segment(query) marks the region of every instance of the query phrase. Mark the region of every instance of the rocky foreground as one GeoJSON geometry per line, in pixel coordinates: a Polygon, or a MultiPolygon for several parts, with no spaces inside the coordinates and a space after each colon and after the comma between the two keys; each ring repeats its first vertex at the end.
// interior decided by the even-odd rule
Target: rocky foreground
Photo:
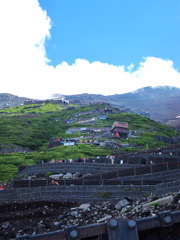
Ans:
{"type": "Polygon", "coordinates": [[[120,218],[122,217],[132,219],[136,219],[150,217],[156,215],[160,212],[167,210],[172,212],[180,210],[180,192],[178,193],[169,194],[160,197],[156,196],[150,196],[140,200],[135,200],[128,198],[120,200],[116,202],[112,202],[107,199],[99,203],[82,203],[84,204],[65,202],[43,202],[7,203],[0,206],[0,239],[9,239],[16,238],[22,235],[32,235],[61,230],[68,226],[75,225],[82,226],[101,223],[105,222],[107,218],[115,217],[120,218]]]}

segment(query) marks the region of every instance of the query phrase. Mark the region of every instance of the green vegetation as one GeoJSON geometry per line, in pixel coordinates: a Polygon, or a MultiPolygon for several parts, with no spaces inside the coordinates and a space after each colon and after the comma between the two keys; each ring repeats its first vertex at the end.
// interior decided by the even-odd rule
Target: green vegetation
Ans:
{"type": "Polygon", "coordinates": [[[51,176],[53,173],[52,172],[48,172],[47,171],[46,176],[51,176]]]}
{"type": "Polygon", "coordinates": [[[157,206],[157,202],[153,202],[151,203],[150,204],[151,207],[156,207],[157,206]]]}
{"type": "Polygon", "coordinates": [[[156,190],[155,189],[155,187],[153,186],[149,189],[152,191],[156,190]]]}
{"type": "Polygon", "coordinates": [[[172,195],[174,193],[170,192],[169,191],[168,195],[172,195]]]}
{"type": "Polygon", "coordinates": [[[127,122],[130,130],[133,131],[131,132],[136,131],[136,135],[138,136],[133,138],[129,137],[128,142],[128,143],[137,146],[135,147],[128,147],[123,150],[130,152],[130,151],[134,151],[138,150],[135,148],[140,147],[144,150],[148,148],[155,148],[163,146],[167,146],[167,144],[163,142],[157,142],[156,139],[156,135],[158,135],[166,137],[171,137],[176,136],[178,135],[177,131],[176,131],[169,127],[163,124],[160,124],[149,118],[136,114],[129,113],[126,113],[122,114],[109,114],[108,117],[108,123],[114,124],[113,123],[114,121],[127,122]]]}
{"type": "Polygon", "coordinates": [[[103,192],[99,194],[99,197],[105,199],[106,199],[110,197],[110,192],[103,192]]]}
{"type": "Polygon", "coordinates": [[[134,188],[133,191],[142,191],[142,189],[140,188],[134,188]]]}
{"type": "Polygon", "coordinates": [[[149,197],[150,195],[150,193],[148,192],[144,194],[145,197],[149,197]]]}
{"type": "MultiPolygon", "coordinates": [[[[54,148],[47,148],[50,138],[60,137],[61,138],[69,138],[80,137],[85,138],[92,134],[86,133],[79,133],[67,134],[66,130],[71,127],[92,127],[94,124],[79,124],[77,119],[84,118],[97,117],[98,113],[83,114],[74,117],[74,114],[84,113],[90,111],[95,111],[96,108],[103,110],[110,105],[106,104],[96,104],[82,107],[62,105],[51,102],[47,103],[26,105],[0,110],[0,151],[4,148],[13,153],[4,154],[0,154],[0,181],[12,179],[18,173],[18,166],[23,165],[30,165],[39,163],[41,159],[42,161],[47,162],[53,159],[56,161],[58,159],[77,159],[79,156],[83,158],[86,157],[93,158],[97,156],[104,156],[112,154],[113,149],[92,145],[81,144],[73,146],[61,146],[54,148]],[[66,125],[65,121],[71,118],[77,120],[71,123],[66,125]],[[71,106],[77,108],[71,109],[66,109],[71,106]]],[[[114,121],[127,122],[131,133],[136,132],[135,137],[129,136],[128,139],[115,140],[119,143],[129,143],[129,146],[124,148],[116,149],[116,151],[124,151],[128,152],[135,151],[144,150],[148,148],[155,148],[168,145],[166,143],[156,141],[156,135],[159,135],[167,137],[172,137],[177,135],[177,132],[165,125],[156,122],[146,117],[135,114],[125,113],[118,114],[111,114],[107,115],[107,120],[102,120],[98,119],[95,127],[101,127],[112,126],[114,121]]],[[[101,141],[106,139],[100,136],[101,141]]]]}

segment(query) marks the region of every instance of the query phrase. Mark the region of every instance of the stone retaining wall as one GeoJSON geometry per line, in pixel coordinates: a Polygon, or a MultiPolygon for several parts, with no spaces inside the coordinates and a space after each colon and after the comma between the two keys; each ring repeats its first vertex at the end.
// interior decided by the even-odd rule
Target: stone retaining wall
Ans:
{"type": "Polygon", "coordinates": [[[163,195],[167,193],[179,192],[180,190],[180,178],[179,180],[171,182],[160,184],[155,186],[155,192],[160,195],[163,195]]]}
{"type": "Polygon", "coordinates": [[[49,186],[45,187],[24,188],[10,189],[4,190],[0,192],[0,202],[2,203],[8,201],[27,201],[50,200],[55,200],[62,201],[66,200],[75,201],[81,201],[85,200],[92,201],[115,200],[126,197],[130,197],[136,199],[140,197],[144,197],[146,193],[152,189],[152,186],[140,186],[142,187],[136,186],[49,186]],[[106,194],[110,194],[108,198],[106,194]]]}
{"type": "Polygon", "coordinates": [[[82,202],[85,200],[91,202],[112,200],[115,201],[127,197],[134,199],[138,199],[147,196],[147,194],[153,194],[157,193],[158,195],[162,195],[166,193],[173,192],[179,192],[180,188],[180,180],[176,181],[170,182],[153,186],[148,186],[150,185],[145,186],[133,185],[124,186],[116,185],[118,186],[113,185],[109,186],[45,186],[39,187],[27,188],[7,189],[0,192],[0,203],[3,203],[7,201],[13,202],[14,201],[36,201],[40,200],[55,201],[77,201],[82,202]]]}
{"type": "Polygon", "coordinates": [[[24,170],[18,173],[18,176],[23,175],[23,174],[29,176],[29,175],[46,174],[47,172],[58,173],[68,173],[66,172],[74,173],[79,172],[82,174],[92,173],[96,174],[101,173],[112,171],[114,171],[118,168],[125,168],[134,167],[137,165],[125,164],[120,165],[115,164],[95,163],[81,163],[78,162],[74,163],[59,163],[43,164],[39,164],[26,167],[24,170]]]}
{"type": "Polygon", "coordinates": [[[168,171],[153,173],[141,175],[131,176],[125,177],[122,179],[130,179],[134,180],[139,179],[176,179],[180,178],[180,169],[178,169],[174,170],[168,171]]]}

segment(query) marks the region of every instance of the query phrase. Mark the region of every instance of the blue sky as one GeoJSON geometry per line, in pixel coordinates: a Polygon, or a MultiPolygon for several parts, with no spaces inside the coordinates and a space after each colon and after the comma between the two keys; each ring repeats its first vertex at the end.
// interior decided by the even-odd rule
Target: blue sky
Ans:
{"type": "Polygon", "coordinates": [[[25,97],[42,99],[51,97],[53,93],[68,94],[92,93],[106,95],[127,93],[148,86],[171,86],[180,87],[180,5],[180,0],[56,0],[5,0],[0,2],[0,29],[1,33],[0,44],[0,65],[1,93],[9,93],[25,97]]]}
{"type": "Polygon", "coordinates": [[[62,61],[65,61],[72,65],[77,58],[86,59],[91,62],[98,61],[115,65],[123,65],[127,66],[132,63],[139,64],[143,57],[152,56],[165,59],[172,59],[176,68],[180,69],[180,49],[179,45],[180,41],[180,0],[153,0],[149,1],[139,0],[89,0],[53,0],[49,1],[39,0],[40,4],[50,17],[52,22],[51,39],[45,45],[48,57],[54,66],[58,64],[62,61]]]}

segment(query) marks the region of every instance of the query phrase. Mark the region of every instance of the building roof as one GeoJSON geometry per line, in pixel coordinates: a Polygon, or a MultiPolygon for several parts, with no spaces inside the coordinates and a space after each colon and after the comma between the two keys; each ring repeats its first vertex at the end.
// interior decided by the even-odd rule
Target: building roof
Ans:
{"type": "Polygon", "coordinates": [[[117,122],[117,121],[113,123],[112,129],[116,127],[124,128],[128,129],[128,123],[124,122],[117,122]]]}

